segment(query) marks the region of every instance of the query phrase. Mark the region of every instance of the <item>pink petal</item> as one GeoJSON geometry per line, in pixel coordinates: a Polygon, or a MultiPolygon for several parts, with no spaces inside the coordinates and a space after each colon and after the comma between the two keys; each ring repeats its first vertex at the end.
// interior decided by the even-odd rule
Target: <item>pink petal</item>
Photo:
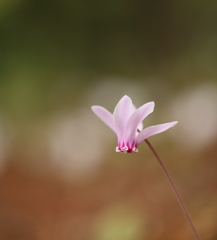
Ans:
{"type": "Polygon", "coordinates": [[[130,117],[127,123],[127,128],[126,126],[127,132],[127,138],[130,143],[132,143],[132,141],[134,141],[138,127],[141,127],[141,124],[144,119],[151,113],[153,112],[154,108],[154,102],[150,102],[145,104],[136,110],[130,117]]]}
{"type": "Polygon", "coordinates": [[[144,140],[151,136],[165,131],[170,128],[174,126],[178,123],[178,121],[174,121],[174,122],[167,123],[149,127],[144,129],[144,130],[139,133],[136,139],[136,141],[137,145],[143,141],[144,140]]]}
{"type": "Polygon", "coordinates": [[[129,118],[133,111],[135,111],[135,108],[133,107],[131,98],[125,95],[126,96],[122,97],[116,106],[113,113],[115,129],[116,129],[117,133],[119,139],[124,140],[124,136],[127,122],[129,118]]]}
{"type": "Polygon", "coordinates": [[[136,107],[133,103],[131,109],[131,114],[135,112],[137,108],[136,107]]]}
{"type": "MultiPolygon", "coordinates": [[[[141,122],[138,127],[137,130],[138,128],[141,132],[143,128],[143,123],[141,122]]],[[[138,132],[137,131],[137,133],[138,133],[138,132]]]]}
{"type": "Polygon", "coordinates": [[[116,133],[114,124],[113,119],[113,115],[106,109],[100,106],[92,106],[91,108],[94,113],[107,125],[116,133]]]}
{"type": "MultiPolygon", "coordinates": [[[[141,132],[143,128],[143,123],[141,122],[138,127],[137,130],[138,128],[141,132]]],[[[133,114],[136,110],[137,109],[135,105],[132,105],[132,112],[133,114]]],[[[137,135],[140,133],[138,132],[135,134],[137,135]]],[[[131,115],[132,115],[132,114],[131,113],[131,115]]]]}

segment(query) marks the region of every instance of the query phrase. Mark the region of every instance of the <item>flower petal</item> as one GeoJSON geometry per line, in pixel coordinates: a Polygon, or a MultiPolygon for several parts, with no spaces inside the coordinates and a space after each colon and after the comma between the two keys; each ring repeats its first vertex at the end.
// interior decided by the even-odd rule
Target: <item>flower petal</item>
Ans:
{"type": "MultiPolygon", "coordinates": [[[[130,111],[132,111],[131,115],[135,112],[137,108],[136,107],[133,103],[132,106],[132,110],[130,111]]],[[[141,122],[138,127],[137,129],[139,129],[139,131],[142,131],[143,127],[143,122],[141,122]]],[[[138,133],[140,132],[136,132],[136,135],[140,134],[138,133]]]]}
{"type": "Polygon", "coordinates": [[[149,127],[144,129],[144,130],[139,133],[136,139],[136,141],[137,145],[143,141],[144,140],[151,136],[165,131],[170,128],[174,126],[178,123],[178,121],[174,121],[174,122],[167,123],[149,127]]]}
{"type": "MultiPolygon", "coordinates": [[[[138,127],[137,129],[141,131],[142,131],[143,127],[143,123],[141,122],[138,127]]],[[[138,133],[138,132],[137,131],[137,133],[138,133]]]]}
{"type": "Polygon", "coordinates": [[[116,106],[114,110],[113,116],[114,118],[114,123],[115,127],[119,140],[124,141],[124,138],[126,126],[128,120],[130,116],[134,110],[131,98],[125,95],[126,96],[122,97],[116,106]]]}
{"type": "Polygon", "coordinates": [[[100,106],[92,106],[91,108],[94,113],[107,125],[116,133],[114,124],[113,119],[113,115],[106,109],[100,106]]]}
{"type": "Polygon", "coordinates": [[[151,113],[153,112],[154,108],[154,102],[150,102],[145,104],[136,110],[130,117],[127,123],[127,128],[126,126],[127,134],[127,140],[129,141],[130,145],[134,140],[137,132],[138,126],[141,127],[141,124],[144,119],[151,113]]]}

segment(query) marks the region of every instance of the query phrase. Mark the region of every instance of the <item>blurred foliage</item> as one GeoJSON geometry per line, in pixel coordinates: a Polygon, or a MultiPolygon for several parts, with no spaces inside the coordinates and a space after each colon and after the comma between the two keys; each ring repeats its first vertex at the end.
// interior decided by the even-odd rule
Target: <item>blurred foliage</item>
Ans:
{"type": "Polygon", "coordinates": [[[82,89],[93,86],[95,82],[100,81],[98,76],[109,75],[120,75],[132,78],[139,78],[144,82],[144,77],[155,76],[160,77],[162,82],[169,82],[175,91],[191,82],[207,79],[212,79],[216,77],[217,50],[216,46],[217,34],[217,4],[214,0],[204,1],[175,1],[166,0],[162,1],[140,0],[92,1],[80,0],[82,1],[58,0],[51,1],[35,0],[31,1],[23,0],[0,1],[0,50],[1,54],[0,71],[0,106],[3,111],[17,119],[33,118],[59,107],[72,106],[75,100],[79,100],[82,94],[82,89]]]}

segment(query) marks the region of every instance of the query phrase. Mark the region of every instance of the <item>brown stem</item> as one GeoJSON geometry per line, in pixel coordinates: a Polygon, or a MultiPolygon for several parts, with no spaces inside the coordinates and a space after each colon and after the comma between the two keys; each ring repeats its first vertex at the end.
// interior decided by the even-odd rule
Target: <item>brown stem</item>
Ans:
{"type": "Polygon", "coordinates": [[[174,183],[171,177],[164,164],[151,144],[147,139],[143,140],[145,141],[155,156],[161,167],[175,195],[182,210],[189,224],[193,234],[196,240],[201,240],[201,239],[195,227],[188,211],[174,183]]]}

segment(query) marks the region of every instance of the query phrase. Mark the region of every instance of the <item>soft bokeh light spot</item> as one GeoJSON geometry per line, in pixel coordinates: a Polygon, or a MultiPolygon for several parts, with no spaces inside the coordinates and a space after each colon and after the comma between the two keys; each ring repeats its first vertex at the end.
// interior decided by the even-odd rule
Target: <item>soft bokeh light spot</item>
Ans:
{"type": "Polygon", "coordinates": [[[139,240],[143,239],[144,240],[144,236],[142,239],[142,234],[144,234],[144,219],[141,218],[140,214],[139,214],[135,211],[131,211],[129,206],[127,207],[119,206],[115,206],[106,210],[103,214],[99,216],[96,223],[94,237],[91,239],[96,240],[139,240]]]}
{"type": "Polygon", "coordinates": [[[136,80],[130,80],[123,78],[113,77],[109,77],[111,78],[102,78],[100,83],[97,84],[92,91],[88,93],[88,94],[85,98],[85,102],[87,102],[91,105],[95,105],[95,104],[100,102],[101,105],[106,106],[107,106],[112,113],[117,102],[120,98],[121,97],[125,95],[129,95],[133,99],[135,104],[137,107],[141,105],[145,102],[152,101],[153,99],[151,91],[144,83],[136,84],[133,82],[136,80]]]}
{"type": "Polygon", "coordinates": [[[103,126],[101,127],[95,119],[95,117],[91,110],[81,109],[73,113],[63,114],[57,115],[53,120],[49,132],[48,137],[50,153],[50,156],[53,161],[53,163],[58,169],[59,173],[65,177],[78,179],[79,178],[87,178],[91,176],[98,168],[102,163],[103,160],[106,153],[106,147],[110,142],[110,138],[105,135],[104,132],[103,126]]]}
{"type": "Polygon", "coordinates": [[[217,135],[217,86],[210,83],[206,83],[198,86],[181,94],[174,99],[170,106],[169,113],[175,118],[179,119],[179,125],[174,131],[174,132],[169,133],[174,137],[174,141],[182,144],[186,147],[193,150],[200,150],[208,146],[216,139],[217,135]]]}

